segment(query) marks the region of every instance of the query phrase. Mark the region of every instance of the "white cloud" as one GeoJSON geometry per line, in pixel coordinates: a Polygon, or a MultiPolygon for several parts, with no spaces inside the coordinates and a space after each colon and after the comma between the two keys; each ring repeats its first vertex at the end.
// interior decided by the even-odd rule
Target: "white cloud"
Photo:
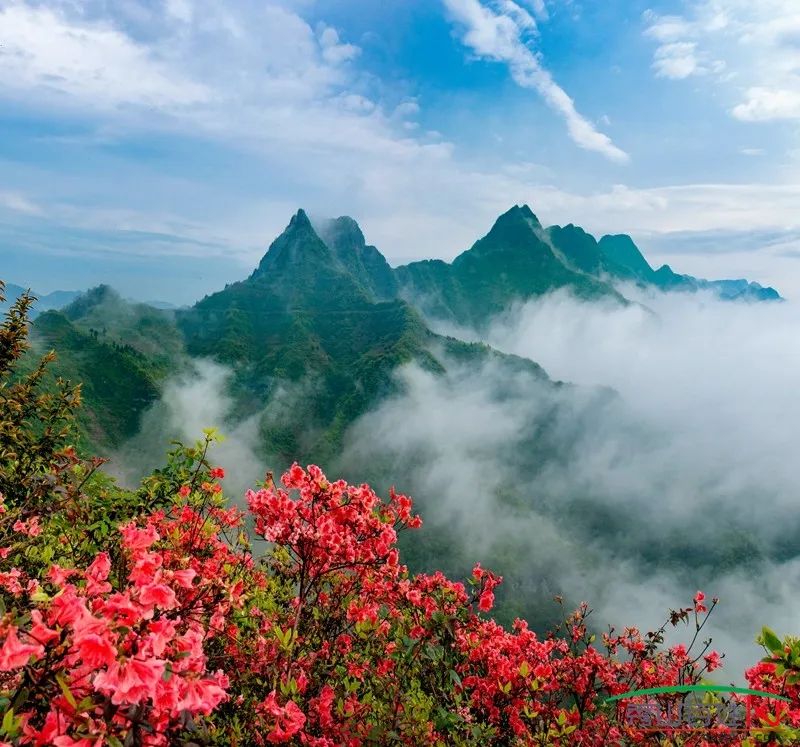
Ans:
{"type": "Polygon", "coordinates": [[[613,161],[626,162],[629,158],[627,154],[613,143],[608,136],[598,131],[586,118],[579,114],[572,99],[554,80],[549,72],[541,64],[540,56],[532,51],[527,42],[531,29],[518,21],[518,13],[507,14],[500,11],[496,12],[477,0],[443,0],[453,18],[463,29],[463,44],[480,58],[507,64],[514,81],[522,87],[536,90],[550,107],[564,118],[570,138],[582,148],[600,153],[613,161]]]}
{"type": "Polygon", "coordinates": [[[746,94],[746,100],[733,108],[732,113],[738,119],[745,121],[765,121],[779,119],[800,119],[800,90],[772,89],[757,87],[749,88],[746,94]]]}
{"type": "Polygon", "coordinates": [[[360,54],[360,48],[354,45],[340,42],[339,35],[335,29],[330,27],[325,27],[320,34],[320,42],[322,49],[322,55],[326,62],[336,65],[352,60],[360,54]]]}
{"type": "MultiPolygon", "coordinates": [[[[249,153],[265,174],[289,174],[290,180],[268,180],[257,194],[220,199],[218,184],[172,178],[145,162],[137,163],[135,178],[147,186],[124,195],[125,204],[97,204],[98,181],[77,181],[55,171],[48,173],[46,189],[4,201],[21,213],[43,208],[52,220],[92,230],[140,228],[229,247],[230,254],[246,265],[258,260],[267,242],[283,228],[299,204],[324,215],[352,214],[362,222],[368,237],[396,263],[431,256],[451,257],[471,245],[510,204],[526,201],[549,223],[579,222],[594,232],[631,232],[637,239],[684,230],[707,231],[740,226],[743,231],[796,226],[800,187],[794,184],[699,184],[644,188],[626,184],[577,192],[555,186],[558,175],[523,161],[486,168],[439,134],[403,121],[418,114],[418,100],[382,102],[378,91],[364,87],[355,65],[332,64],[324,60],[320,34],[288,8],[259,3],[197,8],[190,14],[172,10],[147,19],[135,37],[113,13],[124,5],[58,3],[49,8],[0,1],[0,18],[13,20],[27,34],[38,22],[52,44],[34,43],[29,78],[11,80],[6,68],[0,68],[0,90],[40,109],[70,104],[95,122],[105,141],[113,144],[121,132],[167,129],[173,133],[210,138],[249,153]],[[106,50],[117,50],[94,79],[84,80],[81,71],[93,71],[106,50]],[[190,104],[185,97],[195,84],[202,86],[203,96],[190,104]],[[140,75],[149,85],[128,85],[122,75],[140,75]],[[151,206],[137,194],[153,190],[151,206]],[[146,102],[155,100],[162,102],[156,110],[146,102]]],[[[449,0],[464,18],[465,42],[479,55],[506,62],[519,82],[541,89],[566,116],[576,140],[619,159],[614,145],[576,113],[571,100],[544,70],[514,21],[470,0],[449,0]]],[[[12,193],[29,184],[30,173],[20,171],[4,185],[12,193]]],[[[129,252],[153,253],[154,247],[124,243],[129,252]]],[[[661,29],[660,35],[669,41],[678,32],[661,29]]],[[[327,42],[343,44],[339,32],[327,42]]],[[[780,269],[793,265],[785,258],[780,269]]],[[[7,44],[0,54],[12,54],[7,44]]]]}
{"type": "Polygon", "coordinates": [[[538,32],[538,28],[534,17],[526,10],[517,3],[512,0],[496,0],[496,6],[500,13],[511,18],[521,31],[534,34],[538,32]]]}
{"type": "Polygon", "coordinates": [[[0,9],[0,26],[3,30],[3,43],[0,47],[0,83],[3,87],[28,92],[35,88],[45,98],[52,92],[63,94],[98,108],[114,107],[126,104],[135,104],[147,107],[180,107],[208,101],[212,94],[203,84],[195,82],[172,69],[150,49],[140,45],[109,24],[100,22],[76,23],[53,9],[14,3],[0,9]]]}
{"type": "Polygon", "coordinates": [[[696,55],[696,43],[684,42],[673,42],[659,46],[655,53],[653,66],[658,76],[676,79],[686,78],[698,71],[699,65],[696,55]]]}
{"type": "Polygon", "coordinates": [[[19,192],[0,190],[0,206],[9,210],[20,213],[37,216],[44,214],[42,208],[38,205],[19,192]]]}
{"type": "Polygon", "coordinates": [[[192,20],[194,9],[191,0],[166,0],[166,5],[167,13],[180,21],[188,23],[192,20]]]}
{"type": "Polygon", "coordinates": [[[645,35],[659,42],[654,54],[653,66],[658,76],[680,79],[695,75],[712,75],[737,102],[729,106],[732,116],[744,121],[800,120],[800,5],[793,0],[761,0],[752,3],[745,0],[692,0],[684,15],[661,16],[651,10],[644,13],[645,35]]]}
{"type": "Polygon", "coordinates": [[[416,100],[408,100],[399,104],[394,110],[394,116],[402,118],[412,117],[420,113],[420,107],[416,100]]]}

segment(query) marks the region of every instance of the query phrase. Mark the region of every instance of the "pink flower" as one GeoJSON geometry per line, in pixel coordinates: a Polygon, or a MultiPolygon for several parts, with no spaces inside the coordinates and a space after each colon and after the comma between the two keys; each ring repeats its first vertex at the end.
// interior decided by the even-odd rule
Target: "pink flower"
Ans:
{"type": "Polygon", "coordinates": [[[707,611],[707,607],[703,603],[705,598],[705,594],[701,591],[697,591],[697,592],[694,598],[694,604],[695,612],[700,613],[707,611]]]}
{"type": "Polygon", "coordinates": [[[257,708],[262,712],[275,718],[275,725],[267,736],[267,740],[273,743],[278,743],[288,741],[301,730],[305,724],[306,717],[296,704],[291,700],[287,702],[286,706],[282,707],[277,703],[276,694],[274,689],[257,708]]]}
{"type": "Polygon", "coordinates": [[[89,633],[76,640],[76,647],[84,664],[94,669],[114,664],[117,654],[117,650],[112,644],[107,636],[102,636],[95,633],[89,633]]]}
{"type": "Polygon", "coordinates": [[[123,545],[129,550],[146,550],[159,539],[159,535],[153,526],[149,525],[143,529],[137,527],[132,523],[119,528],[123,539],[123,545]]]}
{"type": "Polygon", "coordinates": [[[176,706],[178,710],[187,710],[193,713],[200,713],[208,715],[219,703],[227,698],[227,694],[218,681],[209,678],[201,679],[186,679],[182,695],[176,706]]]}
{"type": "Polygon", "coordinates": [[[703,656],[707,666],[708,672],[711,672],[721,667],[721,657],[715,650],[703,656]]]}
{"type": "Polygon", "coordinates": [[[184,569],[172,571],[172,579],[176,585],[182,588],[188,589],[192,588],[192,582],[197,574],[195,570],[189,567],[188,569],[184,569]]]}
{"type": "Polygon", "coordinates": [[[41,528],[39,524],[39,516],[34,516],[25,521],[17,520],[13,525],[13,530],[32,537],[35,537],[41,534],[41,528]]]}
{"type": "Polygon", "coordinates": [[[162,583],[152,583],[142,587],[140,591],[139,601],[143,606],[150,607],[156,607],[166,610],[175,608],[177,605],[177,599],[174,591],[169,587],[162,583]]]}
{"type": "Polygon", "coordinates": [[[487,590],[480,595],[478,606],[481,611],[487,612],[491,610],[494,604],[494,595],[491,591],[487,590]]]}
{"type": "Polygon", "coordinates": [[[210,477],[217,479],[223,479],[225,476],[225,470],[221,467],[215,467],[210,470],[210,477]]]}
{"type": "Polygon", "coordinates": [[[31,614],[32,625],[29,632],[31,638],[38,643],[46,644],[60,638],[60,633],[52,629],[45,625],[40,610],[34,609],[31,614]]]}
{"type": "Polygon", "coordinates": [[[189,496],[191,492],[191,488],[187,485],[182,485],[178,492],[180,496],[185,498],[189,496]]]}
{"type": "Polygon", "coordinates": [[[47,578],[54,586],[63,586],[68,580],[72,576],[79,572],[76,569],[62,568],[57,564],[53,564],[47,572],[47,578]]]}
{"type": "Polygon", "coordinates": [[[89,565],[86,571],[87,586],[86,591],[87,595],[92,596],[96,596],[111,591],[112,587],[106,580],[110,572],[111,564],[109,556],[105,551],[96,556],[94,561],[89,565]]]}
{"type": "Polygon", "coordinates": [[[165,661],[157,659],[141,660],[131,659],[121,663],[116,661],[105,671],[101,671],[95,676],[94,685],[97,690],[110,694],[112,703],[116,705],[129,704],[137,704],[149,698],[153,699],[156,695],[156,687],[161,679],[165,668],[165,661]]]}
{"type": "Polygon", "coordinates": [[[44,647],[39,644],[25,644],[20,641],[17,634],[18,628],[12,625],[8,630],[5,641],[0,649],[0,671],[9,671],[23,667],[28,663],[32,656],[39,658],[44,654],[44,647]]]}
{"type": "Polygon", "coordinates": [[[158,620],[150,622],[148,626],[149,635],[148,638],[149,648],[155,656],[160,657],[163,655],[168,645],[176,635],[176,627],[172,622],[163,617],[158,620]]]}

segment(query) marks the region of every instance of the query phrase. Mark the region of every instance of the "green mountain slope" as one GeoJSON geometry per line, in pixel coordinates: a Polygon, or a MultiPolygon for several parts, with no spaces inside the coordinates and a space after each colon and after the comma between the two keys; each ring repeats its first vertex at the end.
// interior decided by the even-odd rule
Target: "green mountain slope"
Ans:
{"type": "Polygon", "coordinates": [[[450,263],[439,260],[422,260],[395,269],[400,294],[423,311],[428,317],[480,328],[494,315],[507,309],[515,302],[538,297],[564,287],[580,298],[590,300],[605,298],[626,302],[613,285],[619,281],[630,282],[667,291],[695,292],[708,289],[723,299],[770,300],[781,298],[776,291],[745,280],[705,280],[675,273],[666,264],[655,272],[629,235],[606,235],[599,240],[574,224],[544,228],[528,205],[514,207],[499,217],[488,234],[450,263]]]}
{"type": "Polygon", "coordinates": [[[388,300],[396,298],[398,294],[398,287],[394,272],[384,257],[376,247],[366,244],[363,233],[355,220],[345,215],[334,220],[328,221],[319,229],[320,237],[350,274],[377,300],[388,300]]]}
{"type": "MultiPolygon", "coordinates": [[[[338,219],[325,233],[331,246],[321,239],[302,209],[294,216],[286,230],[272,244],[252,276],[202,300],[191,309],[177,314],[190,356],[209,356],[234,368],[234,393],[243,413],[252,414],[292,383],[303,393],[293,399],[292,416],[280,422],[266,417],[262,425],[265,449],[287,458],[310,456],[322,459],[335,453],[346,427],[378,400],[394,391],[393,371],[404,362],[416,361],[430,370],[444,370],[430,348],[439,338],[429,331],[414,308],[401,299],[378,300],[392,290],[383,265],[364,242],[359,228],[349,219],[338,219]]],[[[454,340],[448,346],[459,347],[454,340]]]]}
{"type": "Polygon", "coordinates": [[[126,302],[107,286],[100,286],[79,297],[61,311],[50,310],[40,315],[34,322],[32,338],[37,354],[54,348],[58,357],[52,368],[52,374],[82,385],[83,407],[78,415],[83,444],[103,454],[137,433],[143,412],[160,397],[161,385],[168,376],[179,369],[183,354],[182,339],[169,313],[145,305],[126,302]]]}
{"type": "Polygon", "coordinates": [[[421,307],[426,314],[480,327],[493,315],[506,310],[515,301],[529,299],[560,288],[569,288],[579,297],[587,299],[612,298],[624,304],[624,298],[606,282],[589,274],[581,267],[582,259],[571,265],[563,257],[528,206],[514,207],[498,218],[489,233],[460,255],[450,264],[436,260],[417,262],[397,268],[396,273],[403,295],[421,307]]]}
{"type": "Polygon", "coordinates": [[[604,235],[597,244],[599,250],[612,265],[623,269],[624,274],[620,274],[619,277],[631,276],[643,282],[656,283],[654,271],[629,235],[619,234],[621,235],[604,235]]]}

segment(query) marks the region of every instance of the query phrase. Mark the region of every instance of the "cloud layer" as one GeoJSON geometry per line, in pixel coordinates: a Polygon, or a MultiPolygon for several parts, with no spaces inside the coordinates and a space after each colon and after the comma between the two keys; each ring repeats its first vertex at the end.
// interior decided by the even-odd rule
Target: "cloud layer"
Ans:
{"type": "MultiPolygon", "coordinates": [[[[603,623],[659,626],[666,611],[686,603],[698,587],[722,599],[710,633],[729,656],[725,677],[740,680],[743,667],[759,658],[753,639],[763,623],[791,633],[800,612],[795,591],[800,580],[799,522],[796,518],[797,484],[793,453],[800,411],[793,384],[800,375],[800,358],[792,342],[800,319],[793,304],[724,303],[707,296],[657,295],[640,298],[646,306],[618,307],[584,303],[560,293],[519,308],[496,322],[486,339],[500,349],[537,360],[554,378],[577,383],[579,388],[552,389],[525,377],[510,380],[491,366],[478,372],[453,369],[449,380],[411,369],[405,373],[408,396],[387,403],[361,421],[351,442],[351,457],[368,462],[371,454],[395,465],[398,487],[416,494],[429,521],[457,532],[463,557],[477,554],[514,579],[513,593],[546,603],[547,593],[565,593],[572,601],[589,600],[603,623]]],[[[469,331],[442,329],[465,336],[469,331]]]]}

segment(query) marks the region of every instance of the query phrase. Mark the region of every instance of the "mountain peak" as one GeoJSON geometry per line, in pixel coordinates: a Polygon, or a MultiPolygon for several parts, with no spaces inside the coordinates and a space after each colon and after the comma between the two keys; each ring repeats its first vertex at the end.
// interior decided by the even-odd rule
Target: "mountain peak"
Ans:
{"type": "Polygon", "coordinates": [[[366,243],[363,233],[358,223],[352,218],[348,216],[342,216],[327,221],[319,228],[319,235],[328,246],[333,249],[335,244],[348,244],[354,246],[363,247],[366,243]]]}
{"type": "Polygon", "coordinates": [[[626,234],[617,234],[613,235],[606,235],[601,238],[598,245],[600,249],[607,258],[616,265],[629,271],[638,279],[647,282],[652,281],[655,273],[631,237],[626,234]]]}
{"type": "Polygon", "coordinates": [[[367,244],[363,233],[357,222],[349,216],[342,216],[326,222],[319,230],[319,235],[338,261],[358,282],[378,300],[387,300],[395,297],[397,293],[397,284],[392,270],[383,255],[373,246],[367,244]]]}
{"type": "Polygon", "coordinates": [[[534,228],[542,228],[541,223],[531,209],[526,203],[522,205],[515,205],[499,217],[496,222],[524,221],[534,228]]]}
{"type": "Polygon", "coordinates": [[[314,265],[330,265],[334,262],[331,253],[317,233],[306,213],[303,209],[299,209],[280,236],[274,240],[252,276],[259,276],[269,273],[280,273],[285,271],[289,268],[310,263],[314,265]]]}
{"type": "Polygon", "coordinates": [[[297,228],[302,227],[308,227],[313,229],[311,222],[303,208],[299,208],[297,212],[291,219],[289,224],[289,228],[293,227],[297,228]]]}

